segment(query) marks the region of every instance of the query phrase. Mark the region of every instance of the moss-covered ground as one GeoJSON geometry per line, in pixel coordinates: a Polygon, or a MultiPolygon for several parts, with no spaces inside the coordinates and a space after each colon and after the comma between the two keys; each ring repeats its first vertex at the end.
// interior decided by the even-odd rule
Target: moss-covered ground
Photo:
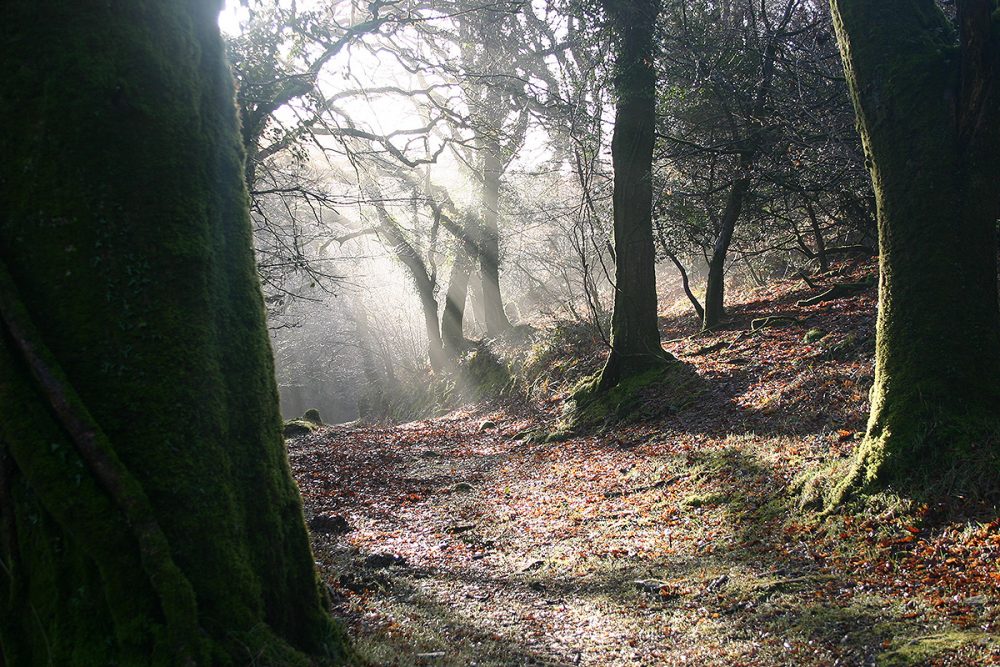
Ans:
{"type": "MultiPolygon", "coordinates": [[[[526,432],[557,432],[563,405],[584,372],[567,381],[536,378],[534,387],[547,386],[560,400],[477,404],[435,419],[394,426],[329,427],[289,442],[291,462],[305,499],[307,516],[343,516],[349,532],[313,532],[315,553],[338,613],[346,619],[360,651],[375,665],[1000,665],[1000,566],[1000,521],[993,505],[959,497],[928,505],[887,496],[823,517],[802,503],[805,476],[849,460],[863,429],[872,370],[873,291],[803,309],[793,304],[812,292],[791,282],[731,307],[732,324],[709,335],[690,336],[698,324],[681,316],[663,318],[665,346],[699,377],[697,400],[680,404],[665,390],[658,411],[656,391],[642,399],[648,415],[631,421],[598,424],[549,440],[523,437],[526,432]],[[797,323],[750,332],[752,318],[790,313],[797,323]],[[823,337],[804,340],[814,327],[824,330],[823,337]]],[[[535,355],[550,369],[569,363],[547,349],[535,355]]],[[[858,279],[872,268],[866,265],[830,279],[858,279]]]]}

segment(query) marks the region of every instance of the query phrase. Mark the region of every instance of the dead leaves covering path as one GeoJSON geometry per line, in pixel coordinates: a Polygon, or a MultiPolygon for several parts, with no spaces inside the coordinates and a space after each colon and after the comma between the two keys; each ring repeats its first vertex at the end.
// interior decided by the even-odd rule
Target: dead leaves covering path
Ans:
{"type": "MultiPolygon", "coordinates": [[[[968,505],[964,516],[936,507],[843,518],[818,524],[796,510],[788,485],[804,468],[831,457],[850,455],[865,412],[872,295],[862,294],[843,302],[814,307],[813,321],[743,337],[738,326],[706,338],[676,341],[671,351],[694,364],[710,389],[695,405],[651,423],[634,424],[557,443],[529,444],[513,437],[538,422],[523,409],[460,411],[439,419],[391,427],[360,425],[333,427],[289,441],[289,455],[311,521],[316,557],[337,613],[345,619],[360,650],[376,665],[963,665],[1000,664],[996,619],[1000,610],[1000,523],[993,508],[968,505]],[[805,332],[823,326],[823,336],[803,344],[805,332]],[[724,340],[710,355],[684,355],[724,340]]],[[[734,310],[751,319],[802,297],[792,288],[734,310]]]]}
{"type": "Polygon", "coordinates": [[[746,436],[717,439],[681,432],[666,434],[635,426],[618,435],[619,446],[595,436],[552,445],[525,445],[508,437],[523,424],[494,414],[503,431],[479,433],[471,416],[409,425],[401,429],[341,428],[295,442],[290,451],[310,515],[344,516],[352,529],[344,535],[315,534],[315,551],[340,613],[346,617],[360,646],[378,664],[697,664],[701,665],[868,664],[906,638],[961,632],[962,646],[943,655],[941,664],[992,664],[998,653],[992,642],[1000,582],[998,522],[958,524],[927,532],[886,517],[846,523],[838,535],[826,535],[787,519],[781,495],[793,456],[787,453],[791,439],[746,436]],[[365,563],[375,553],[398,557],[389,567],[371,568],[365,563]]]}

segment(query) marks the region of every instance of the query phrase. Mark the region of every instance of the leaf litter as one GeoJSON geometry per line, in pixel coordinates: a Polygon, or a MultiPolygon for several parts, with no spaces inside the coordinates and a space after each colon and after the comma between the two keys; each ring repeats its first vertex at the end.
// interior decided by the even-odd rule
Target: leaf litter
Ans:
{"type": "MultiPolygon", "coordinates": [[[[374,665],[837,665],[900,664],[959,665],[1000,664],[1000,520],[995,507],[958,498],[946,505],[874,509],[823,520],[798,509],[791,485],[803,469],[850,457],[863,430],[873,370],[874,289],[822,305],[795,307],[810,292],[790,281],[735,297],[727,327],[702,335],[684,313],[663,317],[665,347],[696,370],[707,388],[690,406],[548,444],[526,441],[519,436],[554,422],[559,405],[476,405],[433,419],[394,426],[357,423],[331,427],[289,441],[289,458],[313,526],[313,549],[336,614],[344,620],[363,655],[374,665]],[[795,317],[796,322],[751,331],[752,321],[775,316],[795,317]]],[[[847,279],[861,280],[875,269],[869,262],[847,266],[847,279]]]]}

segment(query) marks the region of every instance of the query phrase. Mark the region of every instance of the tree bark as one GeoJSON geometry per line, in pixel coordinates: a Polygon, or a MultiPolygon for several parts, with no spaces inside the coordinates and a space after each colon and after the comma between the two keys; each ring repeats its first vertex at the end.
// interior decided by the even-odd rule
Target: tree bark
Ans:
{"type": "Polygon", "coordinates": [[[741,174],[731,186],[726,206],[721,219],[719,231],[709,263],[704,307],[703,328],[707,330],[720,325],[724,312],[725,263],[749,184],[749,170],[754,157],[747,155],[741,159],[740,170],[741,174]]]}
{"type": "Polygon", "coordinates": [[[829,270],[829,261],[825,241],[820,224],[813,205],[811,201],[806,201],[805,206],[810,222],[816,246],[815,254],[820,264],[820,271],[824,273],[829,270]]]}
{"type": "Polygon", "coordinates": [[[682,281],[682,288],[685,294],[692,306],[699,321],[703,321],[704,317],[704,309],[691,289],[689,277],[685,267],[674,253],[666,249],[666,245],[661,239],[661,245],[666,255],[672,262],[680,273],[682,281]]]}
{"type": "Polygon", "coordinates": [[[499,157],[500,146],[495,142],[488,140],[483,160],[483,227],[480,262],[485,320],[487,335],[493,337],[501,335],[512,326],[505,312],[499,282],[499,199],[502,168],[499,157]]]}
{"type": "Polygon", "coordinates": [[[997,444],[1000,431],[1000,314],[997,303],[996,225],[1000,207],[996,178],[1000,170],[1000,97],[997,89],[1000,58],[997,23],[990,0],[959,1],[959,35],[932,0],[833,0],[834,21],[877,198],[880,268],[879,308],[876,332],[876,367],[869,424],[852,473],[838,488],[837,500],[849,489],[892,486],[920,490],[944,488],[997,492],[1000,484],[997,444]]]}
{"type": "Polygon", "coordinates": [[[376,201],[375,206],[379,221],[376,231],[392,249],[397,258],[409,272],[420,303],[428,345],[428,360],[433,371],[438,372],[444,368],[445,360],[441,329],[438,322],[438,304],[435,292],[437,285],[436,278],[428,269],[427,265],[419,253],[402,233],[395,219],[391,216],[382,202],[376,201]]]}
{"type": "Polygon", "coordinates": [[[617,35],[615,86],[617,96],[615,125],[612,141],[612,155],[614,174],[613,205],[616,278],[610,354],[596,388],[605,392],[627,377],[649,370],[670,357],[661,347],[657,318],[658,314],[655,280],[655,256],[652,227],[652,193],[651,168],[655,134],[656,77],[653,62],[655,55],[655,30],[660,0],[636,0],[629,2],[604,1],[604,5],[617,35]]]}
{"type": "Polygon", "coordinates": [[[465,343],[464,330],[464,315],[467,299],[470,276],[474,267],[475,256],[466,244],[460,241],[457,244],[456,255],[449,278],[445,307],[442,316],[441,326],[442,340],[446,356],[453,360],[457,358],[464,348],[465,343]]]}
{"type": "Polygon", "coordinates": [[[216,21],[221,2],[135,0],[126,7],[88,0],[73,3],[17,0],[6,3],[0,41],[5,66],[2,70],[0,196],[0,507],[0,662],[11,665],[92,665],[313,664],[313,658],[346,659],[346,644],[323,608],[298,494],[286,460],[271,354],[255,271],[234,97],[216,21]]]}

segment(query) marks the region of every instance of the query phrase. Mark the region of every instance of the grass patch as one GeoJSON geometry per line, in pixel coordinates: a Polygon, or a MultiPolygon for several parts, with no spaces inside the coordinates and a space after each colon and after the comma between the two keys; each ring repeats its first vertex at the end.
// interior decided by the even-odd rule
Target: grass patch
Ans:
{"type": "Polygon", "coordinates": [[[544,399],[564,391],[581,380],[599,371],[604,359],[605,345],[596,328],[590,324],[575,322],[559,322],[539,333],[534,343],[520,359],[515,359],[513,365],[517,385],[527,399],[544,399]]]}
{"type": "Polygon", "coordinates": [[[500,396],[511,387],[513,380],[510,370],[495,352],[486,343],[479,343],[461,360],[460,367],[462,374],[467,381],[468,388],[474,400],[500,396]]]}
{"type": "Polygon", "coordinates": [[[906,667],[930,664],[933,659],[941,657],[946,654],[975,646],[973,654],[982,655],[990,649],[1000,646],[1000,642],[986,634],[975,632],[952,631],[913,638],[901,639],[893,642],[893,647],[877,656],[876,663],[879,667],[906,667]]]}

